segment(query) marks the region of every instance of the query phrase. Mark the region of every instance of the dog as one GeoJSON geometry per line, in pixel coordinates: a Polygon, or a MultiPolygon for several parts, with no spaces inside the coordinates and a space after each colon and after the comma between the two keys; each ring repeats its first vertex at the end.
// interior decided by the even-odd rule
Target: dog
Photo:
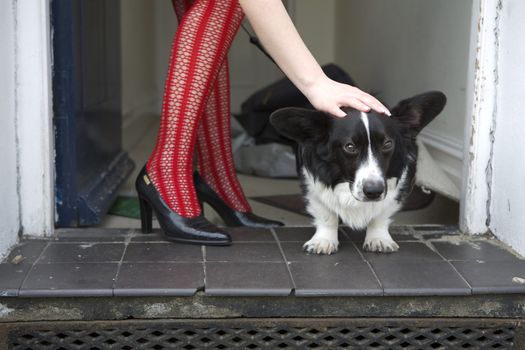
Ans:
{"type": "Polygon", "coordinates": [[[314,219],[316,231],[312,238],[302,246],[308,253],[331,254],[338,250],[338,231],[339,219],[353,229],[367,229],[363,247],[364,251],[393,253],[400,248],[388,233],[392,216],[401,209],[403,203],[414,187],[418,149],[415,141],[418,133],[441,112],[446,103],[446,96],[440,91],[431,91],[403,100],[391,110],[391,118],[373,111],[366,113],[350,108],[343,109],[348,115],[338,118],[315,110],[292,107],[283,108],[271,113],[270,122],[279,133],[297,143],[296,152],[297,168],[308,211],[314,219]]]}

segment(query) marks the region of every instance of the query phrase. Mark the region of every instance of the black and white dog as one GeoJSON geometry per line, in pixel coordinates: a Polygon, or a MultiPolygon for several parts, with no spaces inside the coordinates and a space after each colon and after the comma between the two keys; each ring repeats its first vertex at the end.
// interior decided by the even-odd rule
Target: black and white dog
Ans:
{"type": "Polygon", "coordinates": [[[368,251],[379,252],[395,252],[400,248],[389,234],[390,217],[401,208],[403,200],[410,194],[415,181],[417,154],[416,135],[441,112],[447,100],[442,92],[432,91],[402,101],[391,110],[392,116],[388,117],[374,112],[366,113],[347,108],[347,117],[337,118],[318,111],[291,107],[278,110],[271,115],[271,124],[283,135],[297,142],[297,164],[309,213],[313,216],[316,231],[312,238],[303,245],[308,253],[331,254],[338,250],[338,228],[339,218],[347,225],[355,229],[367,229],[363,248],[368,251]]]}

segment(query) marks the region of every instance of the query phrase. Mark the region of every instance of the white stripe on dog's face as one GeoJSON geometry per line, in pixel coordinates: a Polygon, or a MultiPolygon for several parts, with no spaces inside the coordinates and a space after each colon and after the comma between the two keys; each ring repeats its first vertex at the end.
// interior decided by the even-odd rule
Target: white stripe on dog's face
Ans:
{"type": "MultiPolygon", "coordinates": [[[[367,158],[362,164],[360,164],[357,170],[354,183],[352,187],[352,192],[355,198],[362,201],[366,201],[367,199],[363,191],[363,185],[365,181],[379,181],[384,182],[384,176],[376,158],[373,153],[368,117],[366,113],[361,112],[361,120],[365,127],[368,139],[367,158]]],[[[384,192],[383,194],[380,199],[384,199],[384,192]]]]}

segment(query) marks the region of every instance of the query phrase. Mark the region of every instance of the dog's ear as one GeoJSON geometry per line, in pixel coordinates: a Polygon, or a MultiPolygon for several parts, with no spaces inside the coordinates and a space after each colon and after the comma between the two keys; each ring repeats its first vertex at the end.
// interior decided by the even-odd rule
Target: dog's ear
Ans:
{"type": "Polygon", "coordinates": [[[309,139],[316,139],[325,136],[330,124],[330,117],[326,114],[315,110],[295,107],[288,107],[277,110],[270,115],[270,122],[280,134],[297,142],[300,143],[304,142],[309,139]]]}
{"type": "Polygon", "coordinates": [[[442,111],[446,103],[446,97],[441,91],[431,91],[429,92],[423,93],[401,101],[398,105],[391,110],[392,118],[396,119],[400,123],[407,128],[414,131],[416,135],[442,111]]]}

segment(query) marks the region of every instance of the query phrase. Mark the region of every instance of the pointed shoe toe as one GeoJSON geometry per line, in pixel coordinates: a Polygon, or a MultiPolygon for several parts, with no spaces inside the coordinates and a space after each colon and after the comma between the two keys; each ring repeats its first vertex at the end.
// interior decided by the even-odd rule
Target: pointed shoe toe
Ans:
{"type": "Polygon", "coordinates": [[[250,212],[243,212],[235,210],[229,207],[220,197],[203,179],[198,172],[194,172],[194,183],[200,203],[204,202],[210,205],[217,213],[225,223],[227,226],[234,227],[242,226],[260,228],[271,228],[285,225],[281,222],[268,219],[258,216],[250,212]]]}

